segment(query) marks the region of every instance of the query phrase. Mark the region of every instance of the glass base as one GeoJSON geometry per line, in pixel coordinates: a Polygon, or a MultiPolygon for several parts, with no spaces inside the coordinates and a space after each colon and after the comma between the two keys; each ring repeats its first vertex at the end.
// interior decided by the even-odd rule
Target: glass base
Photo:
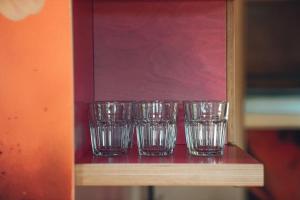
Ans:
{"type": "Polygon", "coordinates": [[[123,155],[127,153],[127,149],[116,147],[104,147],[100,148],[96,149],[98,150],[93,150],[93,154],[96,156],[103,156],[107,157],[114,156],[119,156],[123,155]]]}
{"type": "Polygon", "coordinates": [[[224,148],[220,147],[205,146],[201,146],[201,147],[190,149],[189,148],[189,152],[191,155],[198,156],[222,156],[224,152],[224,148]]]}
{"type": "Polygon", "coordinates": [[[142,156],[167,156],[172,155],[173,151],[173,149],[168,149],[163,147],[155,146],[150,146],[152,147],[147,147],[140,149],[139,150],[139,155],[142,156]]]}

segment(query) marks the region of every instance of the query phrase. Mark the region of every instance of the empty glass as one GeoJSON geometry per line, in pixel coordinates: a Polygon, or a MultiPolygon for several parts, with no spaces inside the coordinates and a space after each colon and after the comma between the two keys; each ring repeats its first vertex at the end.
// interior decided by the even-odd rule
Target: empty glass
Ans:
{"type": "Polygon", "coordinates": [[[138,143],[139,155],[150,156],[166,156],[172,154],[174,149],[176,140],[177,132],[176,122],[177,116],[177,103],[169,101],[150,101],[148,102],[138,102],[134,104],[135,120],[137,139],[138,143]]]}
{"type": "Polygon", "coordinates": [[[90,104],[90,121],[89,119],[91,139],[93,154],[97,156],[113,156],[122,154],[126,153],[130,144],[131,140],[131,135],[133,131],[132,103],[128,102],[103,102],[99,101],[90,104]]]}
{"type": "Polygon", "coordinates": [[[185,117],[185,133],[188,150],[191,155],[204,156],[208,156],[223,155],[224,144],[226,140],[227,128],[228,110],[229,106],[226,101],[184,101],[185,117]]]}

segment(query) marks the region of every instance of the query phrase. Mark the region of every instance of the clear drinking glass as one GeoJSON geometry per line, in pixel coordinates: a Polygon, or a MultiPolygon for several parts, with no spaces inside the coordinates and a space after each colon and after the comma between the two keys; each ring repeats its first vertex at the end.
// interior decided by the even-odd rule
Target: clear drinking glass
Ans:
{"type": "Polygon", "coordinates": [[[135,103],[134,108],[135,116],[135,120],[137,139],[138,143],[139,155],[150,156],[164,156],[171,155],[175,146],[177,131],[176,121],[177,119],[177,103],[169,101],[152,101],[148,102],[139,102],[135,103]]]}
{"type": "Polygon", "coordinates": [[[90,104],[90,121],[89,119],[91,139],[93,154],[97,156],[111,156],[120,155],[126,153],[131,142],[131,135],[133,131],[133,122],[132,107],[132,103],[128,102],[103,102],[99,101],[90,104]]]}
{"type": "Polygon", "coordinates": [[[210,156],[223,155],[224,146],[226,141],[227,128],[228,112],[229,106],[226,101],[184,101],[185,117],[185,133],[188,150],[191,155],[204,156],[210,156]]]}

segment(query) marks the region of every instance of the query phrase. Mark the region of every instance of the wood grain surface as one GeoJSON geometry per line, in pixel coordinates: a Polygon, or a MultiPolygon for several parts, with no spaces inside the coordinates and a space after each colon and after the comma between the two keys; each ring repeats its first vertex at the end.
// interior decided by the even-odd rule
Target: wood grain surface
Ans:
{"type": "Polygon", "coordinates": [[[228,128],[228,142],[235,144],[244,149],[244,120],[243,116],[244,104],[244,83],[245,79],[244,74],[244,63],[243,40],[243,32],[244,0],[236,0],[232,1],[227,1],[227,99],[230,105],[229,113],[228,128]]]}
{"type": "Polygon", "coordinates": [[[94,14],[95,60],[95,99],[100,100],[132,100],[155,99],[189,100],[196,99],[226,99],[226,1],[157,1],[95,1],[94,14]]]}
{"type": "Polygon", "coordinates": [[[194,157],[187,154],[185,145],[177,145],[173,156],[165,157],[139,157],[135,148],[126,156],[110,158],[97,158],[93,157],[89,154],[78,160],[75,168],[76,172],[76,185],[153,185],[166,185],[170,186],[175,185],[195,185],[199,186],[203,185],[208,186],[259,186],[263,185],[263,165],[253,159],[236,146],[227,146],[223,157],[194,157]]]}

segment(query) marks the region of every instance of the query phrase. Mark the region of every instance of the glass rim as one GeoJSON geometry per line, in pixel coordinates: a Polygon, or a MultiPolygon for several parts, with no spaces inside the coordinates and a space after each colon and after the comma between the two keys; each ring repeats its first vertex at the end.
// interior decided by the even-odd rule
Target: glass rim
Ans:
{"type": "Polygon", "coordinates": [[[133,103],[140,104],[144,104],[151,103],[149,104],[156,103],[175,103],[177,104],[181,102],[174,100],[138,100],[140,101],[136,101],[133,103]]]}
{"type": "Polygon", "coordinates": [[[228,104],[229,102],[225,100],[186,100],[182,102],[184,103],[183,104],[199,103],[217,103],[224,104],[228,104]]]}
{"type": "Polygon", "coordinates": [[[133,101],[125,101],[121,100],[123,101],[115,100],[111,100],[105,101],[107,100],[103,101],[102,100],[100,101],[94,101],[89,103],[89,105],[93,105],[98,104],[102,105],[113,104],[131,104],[135,102],[133,101]]]}

